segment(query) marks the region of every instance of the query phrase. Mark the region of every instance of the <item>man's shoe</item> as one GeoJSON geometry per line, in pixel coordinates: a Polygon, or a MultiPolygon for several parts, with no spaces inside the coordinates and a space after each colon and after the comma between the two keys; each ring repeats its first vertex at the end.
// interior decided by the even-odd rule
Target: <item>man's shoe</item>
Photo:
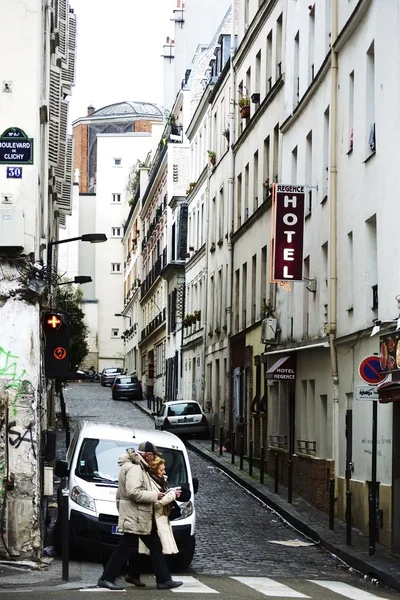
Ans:
{"type": "Polygon", "coordinates": [[[123,591],[126,589],[123,585],[113,582],[106,580],[100,578],[97,583],[98,587],[106,588],[110,590],[117,591],[123,591]]]}
{"type": "Polygon", "coordinates": [[[133,578],[129,575],[128,574],[125,578],[125,580],[126,582],[134,585],[137,587],[144,587],[147,585],[143,582],[142,582],[140,578],[133,578]]]}
{"type": "Polygon", "coordinates": [[[184,582],[180,581],[168,580],[168,581],[160,583],[157,583],[157,589],[169,589],[176,588],[184,584],[182,583],[184,582]]]}

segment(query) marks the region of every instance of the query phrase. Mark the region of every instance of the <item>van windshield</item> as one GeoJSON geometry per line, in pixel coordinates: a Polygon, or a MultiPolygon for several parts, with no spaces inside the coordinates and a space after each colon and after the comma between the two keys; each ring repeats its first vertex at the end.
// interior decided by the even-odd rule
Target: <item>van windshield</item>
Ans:
{"type": "MultiPolygon", "coordinates": [[[[130,447],[137,449],[137,445],[119,440],[104,440],[92,438],[84,438],[77,461],[75,472],[77,476],[87,481],[106,483],[112,485],[118,485],[118,458],[125,453],[127,448],[130,447]]],[[[168,478],[168,487],[176,487],[184,483],[188,483],[188,477],[184,455],[180,450],[158,447],[165,461],[166,471],[168,478]]]]}

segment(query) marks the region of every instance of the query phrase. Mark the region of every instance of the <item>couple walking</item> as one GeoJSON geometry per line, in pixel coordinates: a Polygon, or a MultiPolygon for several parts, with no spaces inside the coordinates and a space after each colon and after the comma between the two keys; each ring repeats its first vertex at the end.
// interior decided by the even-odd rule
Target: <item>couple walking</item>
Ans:
{"type": "Polygon", "coordinates": [[[124,586],[115,581],[129,558],[129,572],[126,578],[127,582],[139,586],[145,586],[140,580],[139,552],[150,553],[153,571],[156,577],[157,589],[171,589],[181,586],[182,582],[172,580],[164,554],[178,553],[168,515],[168,505],[181,496],[181,489],[167,491],[165,479],[165,465],[158,450],[150,441],[140,443],[137,453],[134,449],[128,449],[126,453],[119,458],[119,476],[117,496],[117,503],[119,514],[118,527],[123,533],[119,544],[111,556],[97,585],[112,590],[124,590],[124,586]]]}

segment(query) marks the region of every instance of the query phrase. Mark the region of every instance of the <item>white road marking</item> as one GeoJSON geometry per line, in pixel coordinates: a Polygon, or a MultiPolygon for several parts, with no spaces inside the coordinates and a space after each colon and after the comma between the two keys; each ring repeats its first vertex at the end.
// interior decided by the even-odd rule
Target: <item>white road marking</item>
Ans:
{"type": "Polygon", "coordinates": [[[309,597],[285,585],[266,577],[233,577],[231,578],[267,596],[274,597],[301,598],[309,598],[309,597]]]}
{"type": "Polygon", "coordinates": [[[213,589],[202,583],[194,577],[188,576],[179,576],[178,579],[183,581],[183,585],[177,588],[173,588],[171,591],[178,593],[206,593],[219,594],[219,592],[213,589]]]}
{"type": "Polygon", "coordinates": [[[330,590],[334,592],[352,600],[382,600],[382,597],[375,595],[342,582],[331,581],[315,580],[309,580],[309,581],[322,587],[330,590]]]}
{"type": "Polygon", "coordinates": [[[93,588],[80,588],[79,591],[82,592],[100,592],[100,593],[104,592],[108,592],[112,591],[113,593],[118,592],[125,593],[126,591],[126,589],[120,590],[110,590],[106,588],[95,587],[93,588]]]}

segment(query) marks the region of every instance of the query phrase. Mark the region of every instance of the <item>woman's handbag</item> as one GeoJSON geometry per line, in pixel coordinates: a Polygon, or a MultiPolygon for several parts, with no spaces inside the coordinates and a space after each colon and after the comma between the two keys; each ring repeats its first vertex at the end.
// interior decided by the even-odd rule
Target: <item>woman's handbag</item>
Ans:
{"type": "Polygon", "coordinates": [[[177,519],[181,517],[181,510],[179,505],[174,499],[169,505],[170,511],[168,516],[170,521],[177,519]]]}

